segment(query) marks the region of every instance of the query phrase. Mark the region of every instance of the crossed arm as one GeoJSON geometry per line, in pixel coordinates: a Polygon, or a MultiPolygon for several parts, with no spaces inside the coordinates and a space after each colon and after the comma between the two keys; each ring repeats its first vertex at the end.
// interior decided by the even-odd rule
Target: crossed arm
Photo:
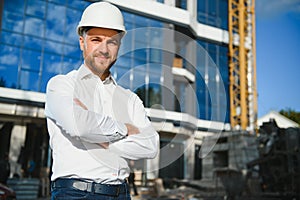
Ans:
{"type": "MultiPolygon", "coordinates": [[[[127,129],[127,136],[138,134],[140,133],[139,129],[133,125],[128,123],[125,123],[125,125],[127,129]]],[[[75,104],[81,107],[82,109],[87,110],[89,109],[77,98],[75,98],[73,99],[75,104]]],[[[109,145],[109,142],[102,142],[104,143],[100,143],[98,144],[102,146],[102,147],[107,149],[109,145]]]]}
{"type": "MultiPolygon", "coordinates": [[[[158,153],[158,147],[159,137],[157,133],[153,128],[147,118],[141,120],[137,119],[143,125],[138,127],[132,124],[119,122],[107,116],[88,110],[87,106],[82,103],[78,98],[74,98],[73,92],[74,88],[70,81],[66,81],[63,77],[58,78],[51,80],[48,84],[46,96],[46,111],[45,113],[47,117],[55,122],[56,126],[60,127],[61,130],[73,137],[77,137],[87,142],[99,144],[104,148],[108,148],[108,150],[115,152],[122,157],[131,159],[152,158],[158,153]]],[[[141,113],[143,116],[144,109],[141,102],[138,102],[136,112],[141,113]]]]}

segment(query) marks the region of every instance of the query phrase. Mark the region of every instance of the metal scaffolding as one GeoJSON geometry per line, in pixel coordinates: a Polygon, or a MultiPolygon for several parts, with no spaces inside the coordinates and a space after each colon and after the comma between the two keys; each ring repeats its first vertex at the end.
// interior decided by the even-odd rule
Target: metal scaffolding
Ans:
{"type": "Polygon", "coordinates": [[[255,15],[254,8],[255,0],[228,0],[229,16],[229,58],[230,92],[230,119],[231,127],[235,129],[250,130],[256,130],[257,108],[256,79],[255,38],[255,15]]]}

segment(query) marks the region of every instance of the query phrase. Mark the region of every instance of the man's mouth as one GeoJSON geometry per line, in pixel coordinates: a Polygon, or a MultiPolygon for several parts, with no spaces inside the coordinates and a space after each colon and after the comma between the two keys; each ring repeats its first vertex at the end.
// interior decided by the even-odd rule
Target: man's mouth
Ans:
{"type": "Polygon", "coordinates": [[[107,55],[101,54],[97,53],[99,54],[95,54],[94,57],[100,58],[103,59],[107,59],[110,57],[107,55]]]}
{"type": "Polygon", "coordinates": [[[94,59],[101,61],[107,61],[108,59],[108,57],[107,56],[99,55],[94,57],[96,58],[94,59]]]}

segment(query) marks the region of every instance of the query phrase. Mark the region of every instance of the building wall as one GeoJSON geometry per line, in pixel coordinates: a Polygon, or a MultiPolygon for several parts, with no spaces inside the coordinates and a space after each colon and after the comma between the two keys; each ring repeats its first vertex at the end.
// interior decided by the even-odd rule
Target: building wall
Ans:
{"type": "Polygon", "coordinates": [[[216,172],[219,170],[233,170],[240,171],[249,169],[246,164],[258,158],[258,150],[256,146],[256,136],[251,135],[246,133],[238,132],[223,132],[219,135],[207,136],[202,144],[202,148],[201,155],[203,164],[202,169],[203,179],[206,179],[212,181],[216,180],[216,172]]]}
{"type": "MultiPolygon", "coordinates": [[[[120,6],[124,15],[125,25],[128,31],[121,47],[118,60],[111,71],[119,84],[136,92],[143,101],[145,106],[151,110],[151,108],[169,111],[170,115],[165,113],[156,118],[156,122],[170,122],[173,127],[169,130],[172,135],[180,134],[188,136],[179,138],[184,147],[195,139],[193,133],[194,129],[210,129],[212,125],[203,126],[202,120],[207,122],[214,121],[225,123],[229,123],[228,74],[228,51],[226,34],[228,13],[224,6],[228,5],[226,0],[170,1],[142,1],[138,4],[134,4],[129,0],[122,1],[110,1],[120,6]],[[179,58],[180,63],[175,70],[174,64],[175,58],[179,58]],[[188,116],[192,121],[185,122],[184,116],[188,116]],[[180,118],[167,118],[176,115],[180,118]],[[182,113],[178,115],[171,112],[182,113]]],[[[49,79],[57,74],[64,74],[79,67],[83,60],[79,47],[76,32],[76,27],[83,9],[91,3],[87,1],[73,1],[43,0],[39,1],[25,0],[4,0],[1,15],[0,40],[0,87],[10,88],[25,91],[44,93],[49,79]]],[[[183,178],[193,178],[194,160],[194,146],[186,151],[183,158],[184,163],[183,178]]]]}
{"type": "MultiPolygon", "coordinates": [[[[228,93],[228,80],[227,46],[208,41],[204,38],[198,38],[189,31],[187,27],[177,25],[172,27],[173,22],[155,19],[132,12],[123,11],[125,20],[125,25],[129,32],[123,45],[126,49],[120,52],[120,56],[116,65],[111,71],[120,84],[137,92],[143,100],[146,107],[150,107],[154,104],[161,104],[169,110],[174,111],[187,112],[196,117],[203,119],[229,122],[228,93]],[[191,91],[183,85],[178,89],[182,91],[177,97],[172,85],[168,84],[173,79],[164,72],[166,67],[172,67],[175,54],[179,54],[183,61],[182,67],[196,75],[196,82],[189,85],[195,90],[191,91]],[[168,102],[179,100],[180,108],[162,101],[164,95],[162,85],[176,95],[167,95],[168,102]],[[190,41],[183,41],[189,38],[199,43],[200,47],[194,48],[190,41]],[[195,48],[203,47],[202,51],[208,51],[207,55],[202,58],[196,54],[204,54],[195,48]],[[173,35],[163,35],[167,28],[174,30],[173,35]],[[212,110],[222,110],[225,114],[218,114],[215,118],[212,110]],[[189,98],[191,92],[196,94],[196,101],[189,98]],[[178,32],[184,34],[185,38],[175,38],[178,32]],[[212,93],[217,93],[216,101],[212,102],[212,93]],[[166,47],[167,44],[173,44],[173,47],[166,47]],[[223,86],[225,91],[218,90],[223,86]],[[216,68],[211,68],[212,64],[216,68]],[[217,70],[221,72],[219,76],[217,70]],[[167,50],[171,52],[163,52],[167,50]]],[[[78,46],[78,38],[75,31],[82,11],[89,3],[88,1],[26,1],[14,0],[12,1],[4,1],[3,7],[0,45],[1,49],[0,56],[0,86],[5,87],[40,92],[45,92],[47,81],[56,74],[63,74],[79,67],[82,62],[82,56],[78,46]]],[[[210,6],[210,1],[198,1],[198,17],[203,11],[201,5],[209,6],[208,18],[204,21],[208,23],[215,9],[220,10],[217,3],[210,6]]],[[[176,5],[185,9],[186,1],[179,1],[182,3],[176,5]]],[[[218,13],[218,18],[225,15],[225,13],[218,13]]]]}

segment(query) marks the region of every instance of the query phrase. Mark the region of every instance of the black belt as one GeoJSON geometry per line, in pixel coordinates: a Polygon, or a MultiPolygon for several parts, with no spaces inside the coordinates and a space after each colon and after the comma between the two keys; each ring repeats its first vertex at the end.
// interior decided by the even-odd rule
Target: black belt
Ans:
{"type": "Polygon", "coordinates": [[[60,178],[52,182],[52,188],[71,188],[81,190],[81,191],[92,192],[99,194],[109,195],[112,196],[117,196],[120,194],[126,193],[127,191],[126,183],[124,183],[119,185],[103,184],[92,182],[87,182],[82,180],[76,179],[60,178]]]}

